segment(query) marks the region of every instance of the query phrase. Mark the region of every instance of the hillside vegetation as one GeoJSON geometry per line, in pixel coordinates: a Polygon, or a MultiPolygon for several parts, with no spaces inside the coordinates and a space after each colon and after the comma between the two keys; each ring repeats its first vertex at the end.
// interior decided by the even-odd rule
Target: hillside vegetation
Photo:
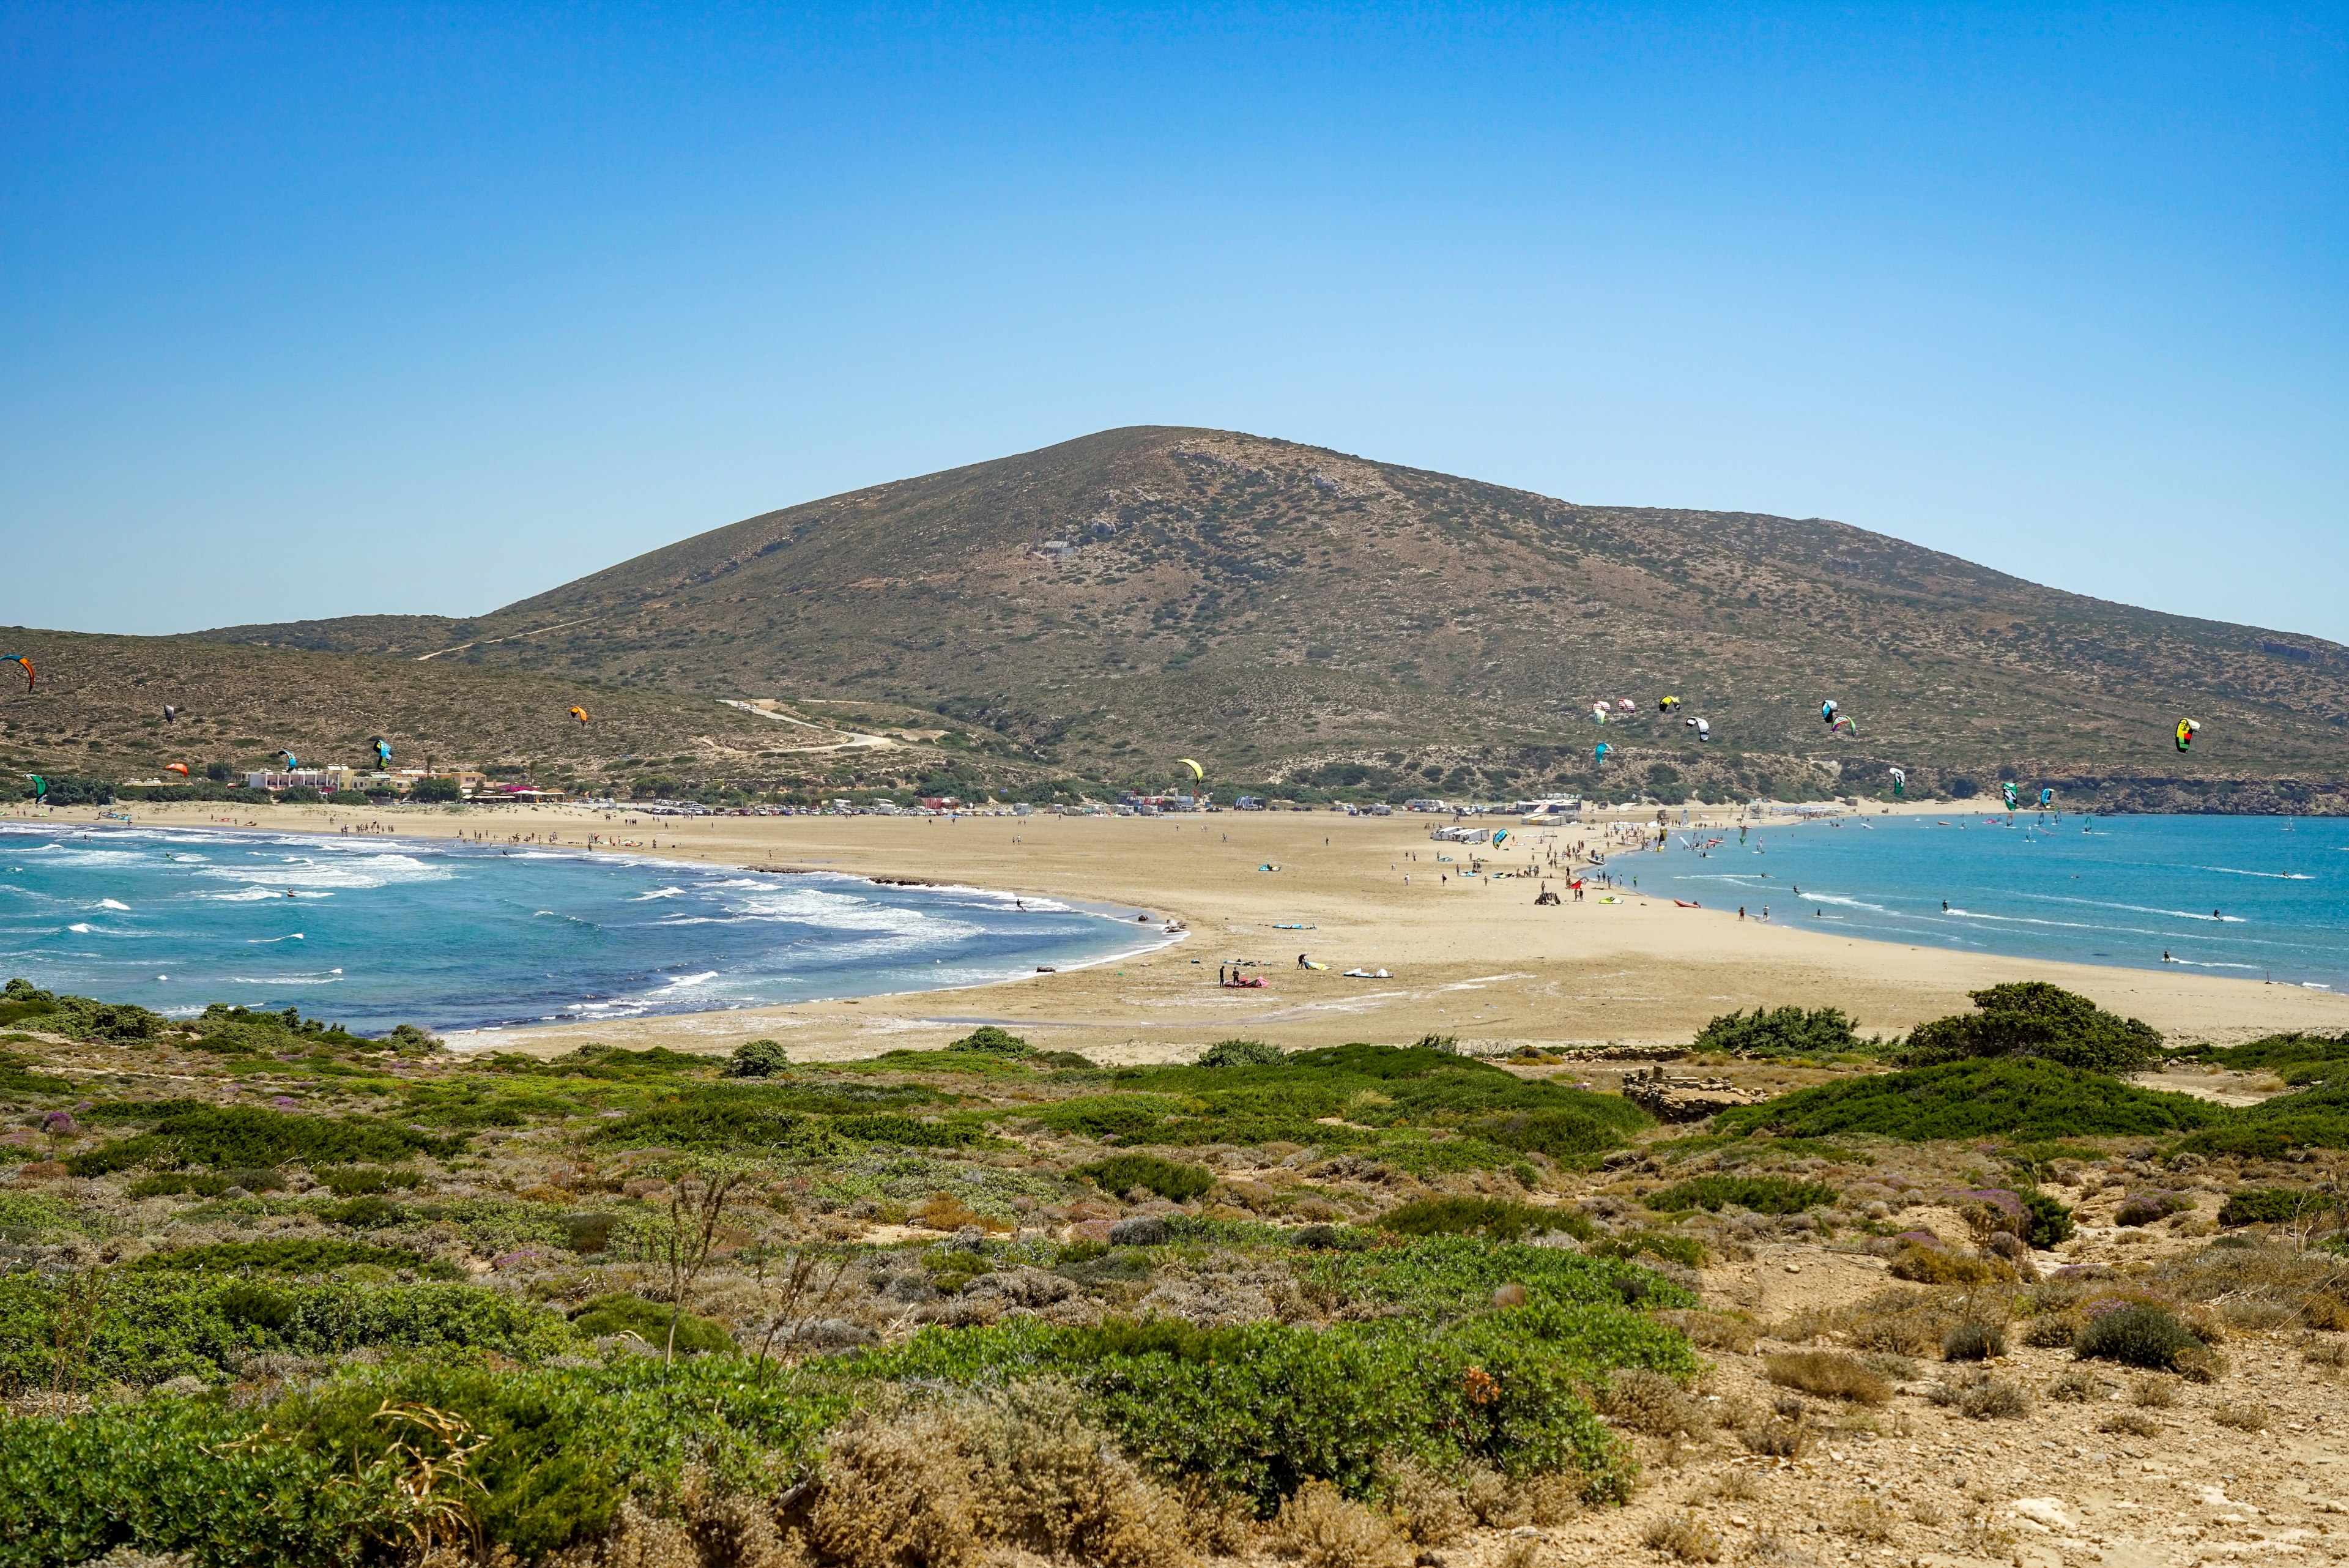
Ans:
{"type": "Polygon", "coordinates": [[[972,753],[1118,783],[1164,779],[1177,754],[1205,759],[1219,778],[1462,794],[1601,783],[1588,762],[1596,739],[1616,746],[1625,773],[1667,763],[1688,788],[1730,794],[1877,793],[1894,762],[1909,769],[1912,792],[2014,775],[2059,784],[2072,805],[2202,809],[2349,809],[2349,649],[2305,637],[2146,611],[2054,590],[1835,522],[1578,504],[1231,431],[1138,427],[770,513],[680,542],[473,620],[388,617],[223,628],[203,639],[400,657],[454,647],[440,659],[683,694],[880,701],[930,711],[972,753]],[[1599,732],[1588,711],[1597,698],[1631,698],[1640,708],[1599,732]],[[1830,736],[1816,717],[1828,696],[1858,722],[1857,736],[1830,736]],[[2191,757],[2174,752],[2170,726],[2189,712],[2205,726],[2191,757]],[[1715,740],[1702,748],[1681,716],[1707,717],[1715,740]],[[1655,714],[1666,692],[1684,698],[1679,715],[1655,714]]]}

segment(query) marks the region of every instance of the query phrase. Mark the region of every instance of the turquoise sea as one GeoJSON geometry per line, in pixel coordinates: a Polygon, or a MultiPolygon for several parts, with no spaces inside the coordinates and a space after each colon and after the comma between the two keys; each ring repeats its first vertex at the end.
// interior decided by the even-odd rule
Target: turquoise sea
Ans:
{"type": "Polygon", "coordinates": [[[1103,912],[977,888],[884,887],[845,875],[753,873],[601,853],[457,846],[451,842],[179,829],[67,827],[0,823],[0,974],[182,1016],[217,1001],[271,1011],[289,1007],[367,1033],[409,1021],[439,1030],[725,1009],[972,984],[1115,956],[1164,940],[1132,910],[1103,912]]]}
{"type": "Polygon", "coordinates": [[[1775,922],[1836,929],[1856,937],[2004,955],[2140,968],[2183,967],[2189,971],[2349,992],[2349,819],[2242,816],[1993,815],[1979,812],[1927,816],[1862,816],[1758,827],[1745,835],[1674,826],[1665,853],[1618,855],[1610,867],[1621,878],[1639,876],[1641,890],[1769,916],[1775,922]]]}

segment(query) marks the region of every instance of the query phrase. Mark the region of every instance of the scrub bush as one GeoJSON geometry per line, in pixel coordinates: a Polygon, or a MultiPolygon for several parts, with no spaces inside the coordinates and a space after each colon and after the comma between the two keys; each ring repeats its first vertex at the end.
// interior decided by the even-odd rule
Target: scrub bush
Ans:
{"type": "Polygon", "coordinates": [[[2186,1139],[2180,1146],[2183,1150],[2209,1155],[2231,1154],[2245,1158],[2268,1158],[2295,1147],[2349,1148],[2349,1083],[2326,1083],[2234,1110],[2227,1118],[2186,1139]]]}
{"type": "MultiPolygon", "coordinates": [[[[631,1333],[657,1351],[668,1345],[673,1307],[630,1293],[616,1293],[595,1297],[583,1305],[573,1318],[572,1326],[582,1335],[590,1338],[631,1333]]],[[[676,1313],[676,1349],[680,1353],[733,1353],[737,1347],[730,1334],[719,1324],[689,1312],[676,1313]]]]}
{"type": "Polygon", "coordinates": [[[1022,1039],[993,1025],[982,1025],[968,1035],[950,1043],[943,1049],[949,1053],[1011,1057],[1025,1057],[1034,1054],[1033,1048],[1022,1039]]]}
{"type": "Polygon", "coordinates": [[[1374,1222],[1378,1229],[1406,1236],[1485,1236],[1498,1241],[1517,1241],[1529,1232],[1571,1229],[1578,1220],[1587,1231],[1589,1222],[1578,1213],[1498,1199],[1447,1196],[1416,1199],[1381,1215],[1374,1222]]]}
{"type": "Polygon", "coordinates": [[[1737,1012],[1713,1018],[1695,1038],[1692,1049],[1702,1052],[1719,1052],[1745,1057],[1817,1056],[1859,1053],[1868,1045],[1856,1035],[1852,1021],[1839,1010],[1832,1007],[1808,1011],[1793,1005],[1766,1012],[1757,1007],[1750,1016],[1737,1012]]]}
{"type": "Polygon", "coordinates": [[[1205,1194],[1215,1186],[1216,1179],[1212,1171],[1203,1167],[1183,1164],[1147,1155],[1123,1153],[1076,1168],[1071,1174],[1089,1179],[1105,1191],[1122,1194],[1141,1187],[1174,1202],[1183,1202],[1205,1194]]]}
{"type": "Polygon", "coordinates": [[[786,1069],[790,1065],[786,1050],[779,1042],[771,1039],[759,1039],[737,1046],[731,1054],[723,1071],[725,1076],[739,1078],[762,1078],[771,1076],[786,1069]]]}
{"type": "Polygon", "coordinates": [[[2157,1371],[2176,1370],[2183,1357],[2205,1350],[2204,1343],[2170,1312],[2152,1304],[2136,1304],[2095,1316],[2084,1325],[2074,1343],[2075,1355],[2081,1359],[2104,1359],[2157,1371]]]}
{"type": "Polygon", "coordinates": [[[1767,1214],[1790,1214],[1835,1203],[1837,1194],[1833,1186],[1775,1177],[1739,1177],[1711,1175],[1688,1179],[1647,1195],[1641,1200],[1648,1208],[1665,1212],[1700,1208],[1713,1212],[1733,1206],[1767,1214]]]}
{"type": "Polygon", "coordinates": [[[1204,1067],[1234,1067],[1279,1066],[1287,1061],[1287,1054],[1278,1047],[1260,1041],[1235,1038],[1212,1044],[1197,1060],[1194,1065],[1204,1067]]]}
{"type": "Polygon", "coordinates": [[[1773,1355],[1764,1359],[1764,1376],[1773,1384],[1814,1394],[1871,1405],[1888,1404],[1892,1395],[1890,1381],[1851,1355],[1813,1351],[1773,1355]]]}
{"type": "Polygon", "coordinates": [[[1993,1137],[2026,1143],[2069,1137],[2155,1135],[2224,1125],[2233,1112],[2185,1095],[2137,1088],[2108,1075],[2041,1060],[2000,1058],[1960,1061],[1820,1085],[1756,1105],[1719,1111],[1712,1123],[1716,1132],[1745,1135],[1763,1130],[1807,1137],[1871,1135],[1913,1142],[1993,1137]]]}
{"type": "Polygon", "coordinates": [[[147,1132],[76,1156],[67,1163],[76,1175],[95,1176],[150,1164],[191,1164],[213,1167],[267,1167],[291,1162],[344,1162],[357,1160],[400,1160],[419,1153],[451,1154],[463,1144],[461,1138],[437,1138],[386,1120],[366,1116],[333,1117],[295,1115],[254,1106],[196,1105],[180,1101],[147,1132]]]}
{"type": "Polygon", "coordinates": [[[462,1271],[449,1261],[425,1258],[412,1251],[336,1240],[303,1239],[207,1244],[147,1254],[128,1267],[140,1272],[320,1274],[355,1264],[425,1271],[439,1278],[459,1278],[462,1271]]]}
{"type": "Polygon", "coordinates": [[[2119,1018],[2085,998],[2042,981],[1997,985],[1969,993],[1978,1011],[1927,1023],[1915,1029],[1899,1054],[1903,1065],[1921,1067],[1982,1057],[2033,1057],[2107,1075],[2136,1071],[2158,1060],[2162,1036],[2138,1020],[2119,1018]]]}
{"type": "Polygon", "coordinates": [[[1942,1358],[1947,1361],[1982,1361],[2004,1355],[2008,1350],[2003,1330],[1996,1324],[1971,1321],[1955,1325],[1944,1335],[1941,1345],[1942,1358]]]}

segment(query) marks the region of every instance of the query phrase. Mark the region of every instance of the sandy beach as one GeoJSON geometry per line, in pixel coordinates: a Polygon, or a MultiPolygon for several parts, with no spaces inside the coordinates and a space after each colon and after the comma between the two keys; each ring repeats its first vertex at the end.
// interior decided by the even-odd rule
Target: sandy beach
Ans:
{"type": "MultiPolygon", "coordinates": [[[[496,1031],[459,1037],[459,1046],[559,1053],[586,1041],[722,1052],[749,1038],[775,1037],[806,1060],[834,1060],[942,1044],[985,1022],[1113,1063],[1181,1060],[1217,1039],[1257,1036],[1291,1047],[1451,1034],[1470,1047],[1683,1044],[1712,1016],[1760,1005],[1841,1006],[1867,1031],[1894,1032],[1965,1007],[1967,991],[2005,980],[2051,980],[2184,1041],[2234,1042],[2284,1029],[2349,1029],[2349,997],[2237,979],[1960,954],[1761,921],[1620,890],[1620,902],[1535,903],[1561,876],[1459,879],[1466,850],[1429,840],[1444,818],[1274,812],[1173,817],[656,817],[557,806],[466,811],[277,806],[260,812],[191,805],[130,808],[134,821],[331,833],[361,823],[415,837],[536,836],[583,847],[590,833],[627,842],[626,853],[771,871],[817,870],[983,887],[1112,909],[1151,940],[1170,921],[1187,928],[1180,940],[1133,959],[973,988],[739,1011],[496,1031]],[[1235,960],[1268,980],[1261,991],[1219,988],[1218,965],[1235,960]],[[1386,979],[1348,979],[1347,969],[1390,971],[1386,979]],[[1300,952],[1327,969],[1299,968],[1300,952]]],[[[1578,842],[1604,846],[1603,827],[1526,828],[1492,863],[1506,871],[1578,842]]],[[[1619,882],[1639,874],[1640,854],[1609,854],[1619,882]]],[[[1717,809],[1692,820],[1731,823],[1735,813],[1717,809]]]]}

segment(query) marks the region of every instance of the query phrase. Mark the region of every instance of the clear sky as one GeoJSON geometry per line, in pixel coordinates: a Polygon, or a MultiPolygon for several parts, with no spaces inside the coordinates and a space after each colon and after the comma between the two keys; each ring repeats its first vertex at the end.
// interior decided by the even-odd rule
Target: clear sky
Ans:
{"type": "Polygon", "coordinates": [[[1236,427],[1593,502],[1744,509],[1842,519],[2085,593],[2349,640],[2349,8],[1982,7],[1053,7],[0,4],[0,622],[130,632],[373,611],[480,612],[704,528],[835,492],[1139,422],[1236,427]]]}

